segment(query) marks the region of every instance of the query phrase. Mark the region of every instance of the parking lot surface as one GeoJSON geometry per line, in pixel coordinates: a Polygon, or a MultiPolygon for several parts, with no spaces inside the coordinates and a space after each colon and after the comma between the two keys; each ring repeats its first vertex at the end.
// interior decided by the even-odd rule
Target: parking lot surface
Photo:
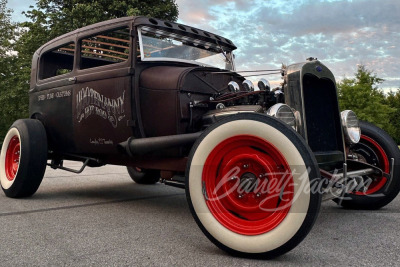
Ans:
{"type": "MultiPolygon", "coordinates": [[[[396,198],[391,204],[379,211],[353,211],[341,209],[332,202],[323,203],[321,213],[312,231],[302,243],[289,253],[271,261],[245,259],[232,257],[215,247],[201,232],[192,218],[186,202],[184,190],[159,184],[153,185],[139,185],[134,183],[127,174],[126,167],[106,166],[99,168],[88,168],[80,175],[48,168],[41,186],[33,197],[25,199],[10,199],[0,193],[0,266],[7,266],[252,266],[294,266],[303,265],[310,266],[333,265],[356,266],[397,266],[400,261],[400,197],[396,198]]],[[[79,163],[68,163],[69,167],[79,168],[79,163]]]]}

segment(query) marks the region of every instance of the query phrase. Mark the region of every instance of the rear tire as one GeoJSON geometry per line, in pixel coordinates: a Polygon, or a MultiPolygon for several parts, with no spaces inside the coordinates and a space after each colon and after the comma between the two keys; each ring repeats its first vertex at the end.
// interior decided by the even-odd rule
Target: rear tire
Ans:
{"type": "Polygon", "coordinates": [[[131,178],[135,183],[142,184],[153,184],[157,183],[160,179],[160,171],[154,170],[146,170],[135,167],[132,167],[128,166],[127,169],[129,174],[131,178]]]}
{"type": "Polygon", "coordinates": [[[201,135],[192,148],[189,158],[186,173],[186,194],[191,212],[196,222],[205,235],[219,248],[236,256],[267,259],[276,257],[289,251],[298,245],[308,234],[317,218],[321,202],[321,194],[310,187],[320,181],[319,170],[315,157],[303,139],[289,127],[277,119],[258,114],[238,114],[217,122],[211,126],[201,135]],[[264,192],[260,185],[266,185],[264,192]],[[243,191],[247,184],[251,187],[243,191]]]}
{"type": "Polygon", "coordinates": [[[33,195],[39,187],[45,172],[47,160],[47,140],[45,128],[40,121],[31,119],[25,119],[21,120],[17,120],[10,128],[3,142],[0,158],[0,178],[1,186],[6,196],[13,198],[27,197],[33,195]]]}
{"type": "Polygon", "coordinates": [[[364,121],[360,121],[361,132],[362,134],[360,142],[350,148],[350,152],[356,154],[361,159],[382,169],[384,172],[389,173],[392,166],[389,159],[394,158],[395,164],[393,178],[385,195],[383,192],[386,186],[386,178],[382,177],[378,178],[373,182],[365,193],[359,192],[345,195],[346,199],[342,201],[341,205],[346,208],[351,209],[359,209],[376,210],[390,203],[398,194],[400,190],[400,151],[397,145],[391,137],[383,130],[370,123],[364,121]]]}

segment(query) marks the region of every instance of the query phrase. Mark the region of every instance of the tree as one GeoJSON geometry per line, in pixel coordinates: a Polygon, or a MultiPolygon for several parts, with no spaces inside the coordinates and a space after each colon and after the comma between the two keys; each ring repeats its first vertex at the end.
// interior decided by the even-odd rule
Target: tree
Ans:
{"type": "Polygon", "coordinates": [[[347,78],[343,79],[338,85],[339,95],[339,102],[341,110],[351,109],[356,113],[359,119],[368,121],[390,132],[392,127],[390,121],[390,115],[397,110],[389,106],[386,102],[384,93],[378,89],[377,85],[382,83],[383,79],[379,78],[371,71],[367,70],[365,66],[361,65],[355,74],[355,78],[351,79],[347,78]]]}
{"type": "Polygon", "coordinates": [[[11,52],[10,51],[12,44],[12,38],[14,29],[14,25],[11,22],[11,18],[12,10],[8,9],[7,10],[6,4],[7,6],[7,0],[0,0],[0,56],[2,57],[6,56],[7,52],[11,52]]]}
{"type": "Polygon", "coordinates": [[[178,8],[174,0],[121,0],[117,1],[111,0],[37,0],[36,7],[24,13],[33,22],[25,22],[23,26],[29,28],[29,32],[23,38],[23,46],[19,48],[25,53],[32,54],[39,46],[47,41],[63,34],[82,27],[110,19],[127,16],[134,16],[141,15],[160,18],[165,20],[176,21],[178,14],[178,8]]]}
{"type": "Polygon", "coordinates": [[[389,134],[393,137],[397,144],[400,144],[400,90],[399,88],[396,92],[390,91],[386,98],[386,104],[390,106],[391,107],[396,109],[397,110],[389,115],[389,119],[391,126],[388,130],[389,134]]]}
{"type": "Polygon", "coordinates": [[[48,0],[37,0],[35,7],[31,6],[25,14],[29,21],[18,24],[12,23],[10,15],[12,11],[6,8],[7,0],[0,0],[0,108],[0,144],[3,140],[9,126],[16,120],[28,116],[28,95],[32,55],[41,45],[58,36],[81,27],[102,21],[114,18],[135,15],[149,16],[174,21],[178,18],[178,8],[174,0],[48,0]]]}
{"type": "Polygon", "coordinates": [[[28,109],[27,101],[28,99],[27,92],[19,90],[18,86],[19,82],[19,74],[24,71],[20,69],[18,65],[18,57],[14,50],[17,37],[17,25],[11,22],[11,18],[12,10],[6,8],[7,0],[0,0],[0,108],[0,141],[2,141],[9,127],[16,118],[25,117],[27,114],[27,107],[28,109]]]}

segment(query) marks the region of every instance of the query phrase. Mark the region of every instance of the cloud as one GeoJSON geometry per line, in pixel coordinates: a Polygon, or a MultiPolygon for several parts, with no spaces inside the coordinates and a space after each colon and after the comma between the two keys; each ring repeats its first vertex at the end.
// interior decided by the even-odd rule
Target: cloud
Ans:
{"type": "MultiPolygon", "coordinates": [[[[400,0],[299,0],[295,1],[287,0],[176,0],[179,7],[179,22],[200,28],[226,37],[232,40],[238,47],[236,54],[238,69],[259,69],[279,67],[281,63],[289,64],[302,61],[311,56],[318,58],[331,69],[339,80],[344,76],[351,77],[357,69],[357,64],[364,64],[378,75],[386,80],[381,87],[394,88],[400,88],[399,74],[400,42],[400,0]]],[[[8,6],[14,9],[14,19],[24,19],[20,12],[26,9],[29,4],[34,4],[34,0],[28,0],[24,8],[17,0],[9,0],[8,6]]],[[[281,79],[270,77],[277,83],[281,79]]]]}
{"type": "Polygon", "coordinates": [[[382,86],[400,88],[398,62],[400,51],[400,34],[398,30],[400,26],[400,0],[389,0],[317,1],[305,0],[301,1],[255,0],[249,1],[199,0],[195,1],[183,0],[178,0],[181,22],[205,29],[227,37],[233,41],[239,48],[236,53],[238,69],[273,68],[279,66],[282,62],[288,64],[303,61],[310,56],[317,57],[330,68],[339,79],[345,75],[350,78],[357,69],[357,64],[364,64],[383,78],[387,80],[382,86]]]}

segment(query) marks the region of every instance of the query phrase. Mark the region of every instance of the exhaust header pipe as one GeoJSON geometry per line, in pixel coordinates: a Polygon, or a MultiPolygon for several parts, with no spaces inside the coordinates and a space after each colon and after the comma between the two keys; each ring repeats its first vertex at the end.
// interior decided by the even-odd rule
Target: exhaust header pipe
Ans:
{"type": "Polygon", "coordinates": [[[197,132],[195,133],[185,134],[165,136],[144,138],[138,138],[138,139],[131,137],[126,141],[119,144],[119,146],[123,148],[130,156],[137,155],[142,155],[161,150],[175,147],[179,147],[188,145],[192,145],[203,132],[197,132]]]}

